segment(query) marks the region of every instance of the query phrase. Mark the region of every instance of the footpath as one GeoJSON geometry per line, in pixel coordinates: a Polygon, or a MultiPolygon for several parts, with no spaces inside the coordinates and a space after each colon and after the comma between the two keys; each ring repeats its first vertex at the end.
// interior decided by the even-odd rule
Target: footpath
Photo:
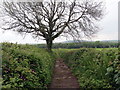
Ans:
{"type": "Polygon", "coordinates": [[[67,67],[63,61],[63,59],[59,58],[56,60],[55,68],[54,69],[54,73],[53,77],[52,82],[49,87],[50,88],[79,88],[79,85],[75,76],[73,75],[68,67],[68,65],[67,67]]]}

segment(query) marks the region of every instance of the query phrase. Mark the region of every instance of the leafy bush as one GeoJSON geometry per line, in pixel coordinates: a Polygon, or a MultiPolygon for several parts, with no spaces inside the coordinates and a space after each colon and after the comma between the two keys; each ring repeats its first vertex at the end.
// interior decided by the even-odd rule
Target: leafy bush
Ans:
{"type": "Polygon", "coordinates": [[[120,88],[120,51],[119,49],[117,53],[116,51],[116,58],[110,61],[109,63],[109,67],[107,69],[107,73],[105,74],[109,77],[109,81],[111,85],[119,90],[120,88]]]}
{"type": "MultiPolygon", "coordinates": [[[[105,50],[107,49],[100,50],[90,49],[83,48],[85,49],[81,49],[77,51],[65,52],[63,53],[65,54],[60,57],[64,58],[65,63],[71,68],[73,73],[76,75],[81,88],[113,88],[113,86],[109,80],[109,77],[105,74],[107,73],[107,69],[109,66],[109,62],[113,60],[115,60],[117,51],[114,49],[105,50]]],[[[116,68],[115,70],[117,70],[116,68]]]]}
{"type": "Polygon", "coordinates": [[[47,52],[43,49],[40,49],[33,46],[27,45],[21,45],[9,43],[3,43],[3,47],[2,49],[3,53],[3,57],[2,66],[3,70],[2,74],[3,80],[2,87],[5,88],[38,88],[47,88],[47,86],[51,81],[51,77],[54,64],[54,57],[47,52]]]}

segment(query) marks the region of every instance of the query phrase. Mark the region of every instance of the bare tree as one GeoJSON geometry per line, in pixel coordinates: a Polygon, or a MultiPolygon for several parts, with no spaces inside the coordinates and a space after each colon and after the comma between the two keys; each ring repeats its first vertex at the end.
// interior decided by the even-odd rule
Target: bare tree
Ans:
{"type": "Polygon", "coordinates": [[[5,30],[12,30],[22,33],[20,32],[31,33],[35,37],[41,37],[45,40],[46,40],[48,50],[51,51],[53,40],[61,35],[64,35],[71,36],[74,38],[79,38],[84,35],[85,36],[89,37],[96,33],[96,32],[98,29],[98,28],[94,23],[95,21],[99,21],[102,18],[103,14],[103,7],[102,2],[93,2],[90,0],[84,0],[79,1],[79,2],[75,0],[71,2],[65,2],[61,1],[57,2],[57,0],[51,0],[48,2],[45,1],[41,2],[5,2],[3,3],[3,7],[4,15],[10,17],[8,18],[10,19],[6,18],[5,23],[5,27],[1,27],[5,30]]]}

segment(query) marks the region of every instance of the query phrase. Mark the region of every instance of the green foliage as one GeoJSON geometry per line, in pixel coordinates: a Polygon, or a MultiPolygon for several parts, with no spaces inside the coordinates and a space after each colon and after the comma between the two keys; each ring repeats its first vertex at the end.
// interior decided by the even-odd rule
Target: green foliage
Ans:
{"type": "Polygon", "coordinates": [[[21,45],[9,43],[3,43],[2,47],[3,55],[2,66],[3,70],[2,74],[3,80],[2,87],[5,88],[47,88],[47,86],[51,81],[51,77],[54,64],[54,56],[51,55],[43,49],[40,49],[33,46],[27,45],[21,45]]]}
{"type": "MultiPolygon", "coordinates": [[[[63,49],[62,54],[64,51],[64,54],[60,55],[63,59],[64,58],[66,64],[71,68],[73,73],[77,76],[78,80],[79,83],[81,88],[117,88],[117,87],[112,85],[110,80],[108,79],[113,79],[113,77],[108,77],[108,74],[105,74],[110,71],[111,73],[114,69],[116,72],[117,68],[116,70],[117,67],[113,69],[114,68],[108,68],[110,67],[109,63],[112,61],[115,61],[117,52],[117,50],[113,49],[105,49],[99,50],[93,49],[89,49],[83,48],[85,49],[78,49],[80,50],[65,52],[63,49]]],[[[117,77],[116,81],[120,80],[119,79],[118,72],[116,76],[113,72],[112,74],[114,74],[116,78],[117,77]]],[[[109,74],[110,76],[110,73],[109,74]]],[[[118,87],[118,84],[117,85],[118,87]]]]}
{"type": "Polygon", "coordinates": [[[112,86],[118,89],[120,89],[120,50],[118,50],[118,52],[116,54],[116,58],[110,61],[109,64],[109,68],[108,66],[106,75],[109,77],[109,81],[112,86]]]}

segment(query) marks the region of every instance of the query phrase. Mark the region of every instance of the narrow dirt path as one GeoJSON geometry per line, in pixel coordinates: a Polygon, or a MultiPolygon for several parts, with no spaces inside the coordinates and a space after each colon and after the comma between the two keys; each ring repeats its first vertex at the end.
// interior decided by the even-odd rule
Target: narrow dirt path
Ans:
{"type": "Polygon", "coordinates": [[[54,71],[54,75],[52,81],[52,83],[51,83],[49,88],[79,88],[79,85],[75,76],[73,76],[70,70],[65,64],[63,61],[64,60],[60,58],[56,60],[55,68],[54,71]]]}

